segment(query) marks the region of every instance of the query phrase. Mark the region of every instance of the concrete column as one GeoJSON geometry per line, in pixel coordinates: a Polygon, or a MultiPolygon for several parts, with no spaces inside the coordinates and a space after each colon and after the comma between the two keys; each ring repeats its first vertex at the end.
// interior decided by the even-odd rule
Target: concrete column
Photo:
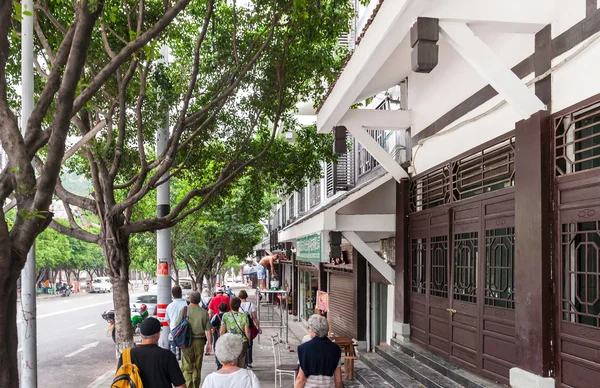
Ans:
{"type": "Polygon", "coordinates": [[[366,278],[368,262],[356,249],[353,249],[353,274],[354,292],[355,296],[354,301],[356,339],[359,343],[359,348],[361,349],[366,348],[367,328],[367,320],[369,315],[367,309],[367,299],[368,291],[367,289],[370,285],[366,278]]]}
{"type": "Polygon", "coordinates": [[[552,207],[552,175],[553,171],[552,154],[552,129],[549,114],[545,111],[540,111],[528,119],[516,123],[515,182],[515,226],[516,234],[515,291],[515,319],[517,367],[510,370],[510,381],[512,388],[539,387],[547,387],[554,386],[554,380],[549,377],[553,359],[551,343],[553,336],[553,293],[551,273],[552,263],[551,251],[553,218],[552,207]]]}
{"type": "Polygon", "coordinates": [[[409,274],[410,252],[410,241],[408,236],[409,214],[409,180],[403,180],[396,185],[396,250],[394,307],[394,332],[397,339],[405,341],[409,340],[410,336],[410,283],[409,274]]]}

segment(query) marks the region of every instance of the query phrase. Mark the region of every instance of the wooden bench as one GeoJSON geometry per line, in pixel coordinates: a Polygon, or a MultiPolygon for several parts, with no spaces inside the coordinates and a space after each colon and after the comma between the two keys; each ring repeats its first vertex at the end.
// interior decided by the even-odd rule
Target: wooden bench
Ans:
{"type": "Polygon", "coordinates": [[[354,380],[354,360],[358,359],[358,357],[352,356],[341,356],[344,361],[344,377],[343,375],[344,380],[350,380],[348,381],[354,380]]]}

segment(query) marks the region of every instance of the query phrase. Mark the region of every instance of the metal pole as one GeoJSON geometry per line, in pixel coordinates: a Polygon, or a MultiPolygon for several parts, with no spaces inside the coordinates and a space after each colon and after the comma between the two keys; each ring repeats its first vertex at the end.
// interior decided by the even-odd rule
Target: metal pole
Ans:
{"type": "MultiPolygon", "coordinates": [[[[170,348],[168,339],[170,332],[169,326],[165,319],[166,306],[172,301],[171,296],[171,279],[170,275],[171,263],[171,252],[170,229],[157,230],[157,312],[158,318],[162,321],[163,327],[159,341],[159,346],[166,349],[170,348]]],[[[170,213],[170,180],[167,180],[157,188],[157,217],[164,217],[170,213]]],[[[165,115],[165,125],[158,130],[157,137],[156,153],[159,157],[166,148],[169,137],[169,113],[167,108],[165,115]]],[[[162,46],[161,53],[164,61],[168,64],[169,50],[167,46],[162,46]]]]}
{"type": "MultiPolygon", "coordinates": [[[[37,388],[37,335],[36,312],[36,280],[35,243],[28,253],[26,263],[21,274],[21,301],[23,313],[21,335],[22,343],[21,388],[37,388]]],[[[21,28],[22,58],[22,101],[21,128],[24,134],[34,104],[34,80],[33,57],[33,16],[23,15],[21,28]]],[[[33,12],[33,0],[22,0],[22,11],[33,12]]]]}

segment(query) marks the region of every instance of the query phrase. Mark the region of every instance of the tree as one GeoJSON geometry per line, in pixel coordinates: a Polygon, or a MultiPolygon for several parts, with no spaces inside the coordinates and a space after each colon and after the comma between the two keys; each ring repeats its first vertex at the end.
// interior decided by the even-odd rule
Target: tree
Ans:
{"type": "Polygon", "coordinates": [[[0,220],[0,362],[7,366],[0,374],[0,386],[15,385],[17,379],[16,356],[16,280],[35,237],[50,224],[65,235],[101,245],[113,283],[118,347],[132,345],[127,291],[130,237],[135,234],[171,227],[203,208],[209,201],[249,167],[257,167],[268,157],[281,168],[280,178],[287,181],[289,191],[303,185],[302,177],[314,178],[326,142],[313,132],[296,128],[290,116],[298,99],[318,99],[341,65],[343,55],[337,55],[337,39],[347,28],[351,10],[348,3],[331,0],[256,0],[242,7],[225,0],[196,1],[108,0],[72,2],[58,1],[37,3],[36,9],[13,13],[10,1],[0,4],[0,139],[8,155],[9,167],[0,174],[0,200],[15,196],[18,214],[10,234],[3,216],[0,220]],[[14,85],[18,85],[18,35],[11,29],[24,17],[34,17],[36,37],[37,100],[24,137],[19,131],[14,111],[18,106],[14,85]],[[174,177],[188,172],[196,178],[194,187],[165,215],[143,219],[134,217],[135,207],[162,183],[167,173],[174,177]],[[93,184],[93,198],[82,197],[64,189],[59,178],[68,132],[87,138],[88,144],[66,163],[70,172],[87,173],[93,184]],[[53,221],[48,209],[54,193],[66,203],[96,214],[100,224],[100,234],[88,233],[69,217],[69,228],[53,221]],[[280,128],[300,133],[296,151],[311,150],[297,165],[284,168],[288,156],[270,152],[280,128]],[[153,153],[154,135],[169,111],[171,132],[164,153],[153,153]],[[160,62],[159,47],[165,44],[172,48],[173,62],[160,62]]]}

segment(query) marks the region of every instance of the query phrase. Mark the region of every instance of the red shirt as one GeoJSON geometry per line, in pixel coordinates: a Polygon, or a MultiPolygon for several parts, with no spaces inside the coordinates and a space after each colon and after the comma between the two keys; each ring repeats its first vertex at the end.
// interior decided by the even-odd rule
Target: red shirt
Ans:
{"type": "Polygon", "coordinates": [[[218,295],[215,297],[213,297],[208,306],[209,310],[213,310],[213,314],[217,314],[219,311],[218,307],[220,303],[225,302],[227,305],[227,312],[230,311],[230,300],[229,296],[225,295],[218,295]]]}

